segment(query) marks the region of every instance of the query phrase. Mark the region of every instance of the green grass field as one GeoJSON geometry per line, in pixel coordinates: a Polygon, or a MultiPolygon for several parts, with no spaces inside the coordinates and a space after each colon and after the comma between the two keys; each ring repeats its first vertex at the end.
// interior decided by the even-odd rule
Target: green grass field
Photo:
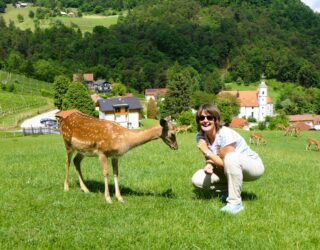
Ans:
{"type": "MultiPolygon", "coordinates": [[[[86,158],[83,163],[83,173],[87,184],[92,192],[88,194],[83,193],[79,187],[74,166],[70,168],[70,190],[67,194],[63,190],[65,154],[63,142],[60,136],[0,137],[0,191],[0,249],[320,249],[320,223],[319,210],[320,198],[319,189],[320,169],[319,160],[320,152],[314,150],[305,152],[305,140],[310,137],[320,138],[319,132],[303,132],[300,137],[284,137],[280,131],[262,131],[268,142],[268,146],[252,146],[262,156],[266,169],[265,175],[259,181],[243,184],[244,211],[237,215],[222,214],[219,210],[223,205],[219,199],[207,194],[198,193],[191,185],[191,175],[203,165],[203,159],[195,144],[195,134],[178,134],[179,151],[172,151],[160,140],[154,141],[134,149],[120,159],[120,181],[124,205],[114,201],[112,205],[105,204],[103,175],[96,158],[86,158]]],[[[249,131],[239,131],[248,141],[249,131]]],[[[110,174],[110,186],[113,194],[112,172],[110,174]]]]}
{"type": "MultiPolygon", "coordinates": [[[[40,28],[48,28],[54,22],[58,20],[65,24],[65,25],[70,26],[77,25],[83,33],[86,32],[91,32],[95,26],[102,26],[109,27],[109,26],[117,23],[118,19],[118,15],[109,16],[89,15],[85,15],[81,17],[56,17],[40,20],[40,28]]],[[[32,7],[30,6],[26,8],[15,8],[11,5],[7,5],[6,13],[1,14],[4,18],[8,26],[10,21],[14,22],[16,26],[23,30],[28,29],[34,30],[35,26],[34,25],[34,20],[28,16],[30,11],[36,12],[37,7],[32,7]],[[23,22],[19,22],[17,17],[20,13],[23,16],[24,20],[23,22]]]]}

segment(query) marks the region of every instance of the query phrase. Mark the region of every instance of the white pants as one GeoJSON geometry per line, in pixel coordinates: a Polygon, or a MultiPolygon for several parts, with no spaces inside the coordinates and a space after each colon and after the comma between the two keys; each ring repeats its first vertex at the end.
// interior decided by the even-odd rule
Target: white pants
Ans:
{"type": "Polygon", "coordinates": [[[224,163],[224,169],[216,167],[213,169],[214,173],[210,175],[205,173],[203,169],[198,170],[192,177],[192,183],[197,187],[201,188],[212,189],[218,192],[223,192],[228,191],[228,195],[227,202],[233,204],[237,204],[241,203],[241,190],[243,181],[253,181],[259,178],[263,175],[264,171],[264,166],[262,161],[260,158],[254,159],[248,157],[242,154],[234,152],[230,152],[225,156],[224,163]]]}

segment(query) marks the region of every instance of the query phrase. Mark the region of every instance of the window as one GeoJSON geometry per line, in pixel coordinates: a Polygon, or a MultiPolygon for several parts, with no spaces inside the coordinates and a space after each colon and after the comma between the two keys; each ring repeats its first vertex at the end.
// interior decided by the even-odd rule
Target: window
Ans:
{"type": "Polygon", "coordinates": [[[119,107],[115,107],[114,110],[117,114],[118,113],[120,112],[120,108],[119,107]]]}

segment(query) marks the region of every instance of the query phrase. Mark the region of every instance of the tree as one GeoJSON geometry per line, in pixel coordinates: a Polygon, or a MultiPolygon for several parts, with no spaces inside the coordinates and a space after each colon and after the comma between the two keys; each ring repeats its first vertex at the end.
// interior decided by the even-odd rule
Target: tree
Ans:
{"type": "Polygon", "coordinates": [[[240,110],[240,106],[238,101],[236,97],[232,95],[226,93],[226,94],[219,95],[216,100],[216,104],[218,108],[221,112],[221,120],[228,124],[231,123],[233,117],[239,114],[240,110]]]}
{"type": "Polygon", "coordinates": [[[56,77],[55,76],[54,85],[53,83],[54,91],[54,103],[57,108],[61,110],[64,97],[64,96],[67,92],[70,84],[70,81],[68,77],[61,75],[56,77]]]}
{"type": "Polygon", "coordinates": [[[64,110],[73,109],[77,109],[82,112],[91,115],[95,115],[95,106],[89,94],[88,89],[84,84],[78,81],[76,81],[70,83],[68,90],[64,96],[62,104],[62,109],[64,110]]]}
{"type": "Polygon", "coordinates": [[[41,59],[34,63],[35,76],[36,75],[38,79],[49,82],[53,82],[55,76],[60,75],[63,73],[63,70],[61,66],[57,63],[51,60],[45,60],[41,59]]]}
{"type": "Polygon", "coordinates": [[[28,14],[28,15],[32,20],[34,18],[35,14],[31,9],[28,14]]]}
{"type": "Polygon", "coordinates": [[[0,1],[0,13],[5,13],[6,5],[5,1],[1,0],[0,1]]]}
{"type": "Polygon", "coordinates": [[[215,69],[214,71],[207,76],[205,82],[204,87],[204,91],[209,92],[207,93],[212,93],[216,94],[220,92],[223,87],[223,83],[218,69],[215,69]]]}
{"type": "Polygon", "coordinates": [[[147,117],[151,119],[156,119],[157,115],[157,108],[155,100],[152,98],[150,99],[149,100],[147,104],[147,117]]]}
{"type": "Polygon", "coordinates": [[[198,109],[203,103],[212,103],[215,99],[215,95],[213,94],[202,91],[195,91],[192,95],[193,103],[193,107],[194,109],[198,109]]]}
{"type": "Polygon", "coordinates": [[[24,22],[24,17],[20,14],[18,14],[17,17],[18,22],[20,23],[24,22]]]}
{"type": "Polygon", "coordinates": [[[121,83],[114,83],[110,86],[112,86],[112,91],[115,96],[122,96],[126,94],[126,87],[121,83]]]}
{"type": "Polygon", "coordinates": [[[191,85],[188,83],[192,82],[192,78],[189,69],[181,67],[177,62],[172,67],[168,69],[167,74],[168,83],[167,88],[170,90],[165,94],[165,99],[163,103],[162,115],[170,115],[175,119],[181,112],[189,110],[192,106],[191,89],[191,85]]]}

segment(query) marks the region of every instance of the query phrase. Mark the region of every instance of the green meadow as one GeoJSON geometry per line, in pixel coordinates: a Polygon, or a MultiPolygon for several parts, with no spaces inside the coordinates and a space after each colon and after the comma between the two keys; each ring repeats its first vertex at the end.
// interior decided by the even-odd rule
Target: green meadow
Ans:
{"type": "MultiPolygon", "coordinates": [[[[78,26],[83,33],[87,32],[91,32],[95,26],[101,26],[108,27],[112,25],[117,23],[118,19],[118,15],[107,16],[93,15],[84,15],[81,17],[71,17],[61,16],[43,19],[40,20],[39,24],[41,28],[47,28],[51,26],[55,21],[60,21],[67,26],[78,26]]],[[[35,26],[34,23],[34,19],[29,18],[29,12],[32,10],[35,14],[37,7],[33,7],[29,6],[26,8],[15,8],[11,5],[7,5],[6,13],[0,15],[4,17],[4,19],[8,25],[11,20],[16,26],[23,30],[28,29],[34,30],[35,26]],[[19,22],[17,17],[19,14],[23,16],[23,22],[19,22]]]]}
{"type": "MultiPolygon", "coordinates": [[[[204,160],[195,143],[195,134],[178,134],[179,150],[173,151],[160,140],[150,142],[130,151],[120,159],[119,165],[121,190],[125,203],[121,204],[115,200],[111,167],[109,180],[113,201],[111,205],[106,204],[104,197],[104,180],[97,158],[85,158],[83,162],[83,172],[85,181],[92,193],[86,194],[80,190],[74,166],[70,167],[70,192],[63,192],[63,186],[65,171],[65,149],[60,135],[42,136],[22,136],[10,137],[0,133],[0,249],[320,249],[320,218],[319,214],[320,194],[320,163],[320,152],[315,150],[305,151],[306,139],[312,137],[320,139],[320,134],[316,131],[303,132],[300,137],[285,137],[281,131],[261,131],[268,142],[267,146],[252,146],[262,157],[266,170],[264,176],[256,182],[244,183],[242,196],[245,210],[237,215],[222,214],[219,210],[224,204],[210,192],[200,192],[192,187],[191,180],[192,173],[203,166],[204,160]]],[[[249,131],[238,130],[249,141],[249,131]]]]}

